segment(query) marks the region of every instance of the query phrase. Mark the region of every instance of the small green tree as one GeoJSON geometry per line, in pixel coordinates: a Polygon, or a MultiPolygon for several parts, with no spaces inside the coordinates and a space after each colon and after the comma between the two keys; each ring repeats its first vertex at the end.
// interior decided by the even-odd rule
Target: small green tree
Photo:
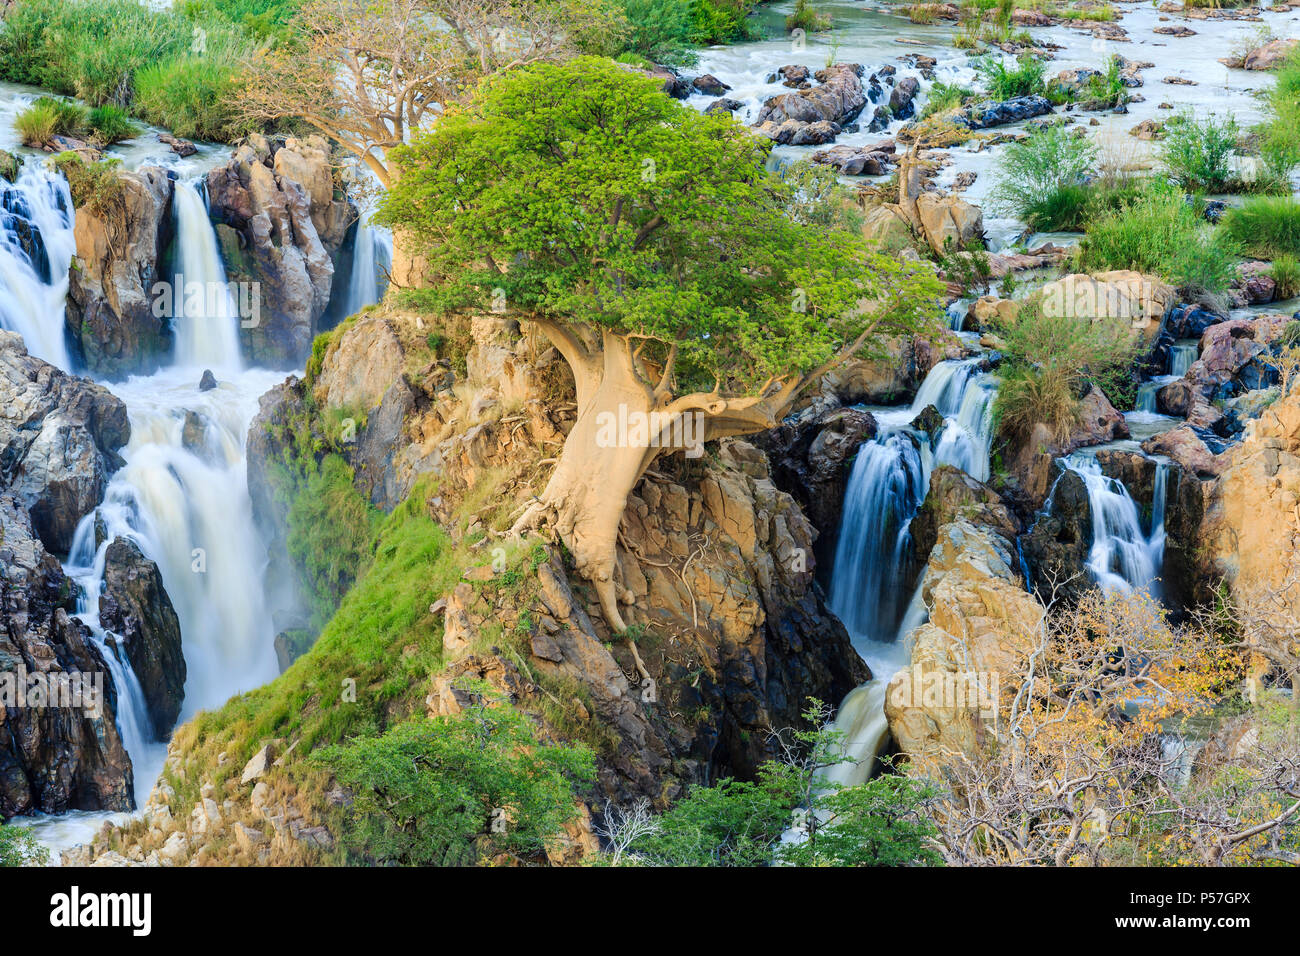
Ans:
{"type": "Polygon", "coordinates": [[[465,304],[489,302],[535,325],[564,358],[574,376],[579,414],[545,490],[514,527],[517,532],[551,521],[596,589],[608,625],[623,631],[614,578],[616,537],[628,494],[661,452],[769,429],[788,413],[798,395],[836,365],[867,352],[886,334],[914,332],[937,317],[938,284],[931,273],[877,252],[855,232],[803,224],[790,214],[792,190],[763,168],[768,148],[728,118],[702,115],[664,96],[657,81],[590,56],[559,65],[537,64],[486,79],[468,108],[451,110],[431,133],[392,153],[403,173],[386,197],[381,218],[413,236],[446,290],[461,290],[465,304]],[[650,423],[648,428],[611,441],[611,421],[650,423]]]}
{"type": "Polygon", "coordinates": [[[781,845],[779,855],[781,863],[799,866],[900,866],[941,865],[942,857],[936,848],[937,828],[926,815],[927,804],[937,795],[933,786],[900,775],[886,774],[859,786],[831,791],[818,797],[813,805],[820,820],[815,839],[781,845]]]}
{"type": "Polygon", "coordinates": [[[353,851],[377,862],[407,865],[469,865],[505,852],[522,859],[537,858],[565,825],[578,816],[573,785],[588,783],[595,777],[592,753],[581,745],[541,745],[528,718],[504,702],[480,699],[455,718],[420,719],[397,725],[380,736],[326,748],[317,757],[354,796],[345,842],[353,851]]]}

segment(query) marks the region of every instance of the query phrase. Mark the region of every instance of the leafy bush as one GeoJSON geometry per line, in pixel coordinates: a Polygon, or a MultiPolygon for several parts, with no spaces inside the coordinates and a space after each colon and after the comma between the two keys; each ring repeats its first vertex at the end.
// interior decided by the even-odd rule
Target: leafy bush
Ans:
{"type": "Polygon", "coordinates": [[[885,774],[859,786],[835,791],[818,800],[818,813],[821,818],[813,840],[780,846],[779,857],[783,864],[798,866],[897,866],[940,865],[944,861],[930,843],[939,830],[924,812],[926,804],[935,794],[934,787],[902,775],[885,774]]]}
{"type": "Polygon", "coordinates": [[[797,29],[801,29],[807,32],[819,32],[829,30],[832,25],[832,18],[813,9],[810,4],[810,0],[797,0],[792,13],[786,17],[785,26],[787,32],[792,32],[797,29]]]}
{"type": "Polygon", "coordinates": [[[686,65],[696,59],[691,48],[696,29],[694,5],[690,0],[620,0],[626,27],[622,53],[630,53],[651,62],[673,65],[686,65]]]}
{"type": "Polygon", "coordinates": [[[1243,206],[1226,210],[1221,221],[1221,228],[1241,247],[1245,254],[1264,259],[1274,259],[1280,256],[1300,256],[1300,203],[1290,197],[1259,196],[1249,199],[1243,206]]]}
{"type": "Polygon", "coordinates": [[[92,132],[92,141],[97,145],[102,147],[130,139],[139,134],[141,128],[129,119],[127,112],[120,107],[110,104],[94,107],[89,113],[88,124],[92,132]]]}
{"type": "Polygon", "coordinates": [[[503,853],[524,861],[542,856],[548,843],[577,815],[573,786],[594,780],[594,764],[590,751],[578,744],[546,745],[540,742],[527,718],[504,702],[481,702],[454,718],[421,719],[396,725],[382,735],[324,749],[312,759],[333,771],[339,783],[354,792],[345,844],[365,858],[381,864],[461,866],[484,862],[503,853]]]}
{"type": "Polygon", "coordinates": [[[1165,125],[1165,132],[1160,148],[1161,157],[1172,175],[1184,189],[1197,192],[1224,192],[1237,185],[1230,161],[1240,136],[1240,129],[1231,117],[1221,121],[1212,116],[1198,122],[1190,113],[1184,113],[1170,119],[1165,125]]]}
{"type": "Polygon", "coordinates": [[[48,861],[48,850],[38,842],[35,836],[27,829],[13,825],[5,825],[0,821],[0,867],[38,866],[45,865],[48,861]]]}
{"type": "Polygon", "coordinates": [[[1194,205],[1186,201],[1181,192],[1151,184],[1117,209],[1090,222],[1080,248],[1080,264],[1087,271],[1130,269],[1161,276],[1189,291],[1220,292],[1226,289],[1235,276],[1234,249],[1230,243],[1210,232],[1194,205]]]}
{"type": "Polygon", "coordinates": [[[110,159],[99,162],[87,162],[74,152],[63,152],[54,157],[55,167],[67,177],[74,206],[79,209],[84,209],[92,215],[102,218],[125,201],[125,192],[122,180],[118,174],[121,164],[120,159],[110,159]]]}
{"type": "Polygon", "coordinates": [[[1097,148],[1091,140],[1073,137],[1065,127],[1051,126],[1036,130],[1025,140],[1006,146],[998,171],[998,180],[990,194],[993,209],[1016,217],[1036,230],[1075,230],[1083,228],[1091,194],[1086,181],[1097,155],[1097,148]]]}
{"type": "Polygon", "coordinates": [[[747,21],[748,15],[756,0],[694,0],[694,30],[692,42],[698,45],[711,45],[732,43],[739,40],[752,38],[753,32],[747,21]]]}
{"type": "Polygon", "coordinates": [[[985,56],[975,61],[975,69],[982,80],[990,97],[1000,100],[1045,92],[1044,76],[1046,68],[1043,60],[1028,54],[1022,54],[1018,59],[1016,68],[1008,68],[1000,55],[985,56]]]}

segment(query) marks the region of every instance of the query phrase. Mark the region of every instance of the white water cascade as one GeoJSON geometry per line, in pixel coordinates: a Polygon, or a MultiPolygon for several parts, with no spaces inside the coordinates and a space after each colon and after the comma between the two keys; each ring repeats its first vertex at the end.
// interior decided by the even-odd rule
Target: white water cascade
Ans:
{"type": "Polygon", "coordinates": [[[174,306],[172,322],[175,339],[174,358],[176,365],[191,368],[207,368],[236,373],[242,367],[238,333],[240,314],[235,291],[229,286],[204,198],[192,183],[177,181],[174,193],[176,268],[172,300],[174,306]]]}
{"type": "Polygon", "coordinates": [[[845,624],[856,648],[871,668],[873,679],[850,692],[837,711],[833,729],[846,733],[845,754],[853,759],[832,769],[826,776],[846,787],[866,782],[889,737],[884,712],[885,692],[891,678],[906,662],[900,635],[923,622],[926,614],[917,594],[903,590],[910,576],[910,522],[925,499],[932,467],[948,463],[986,481],[992,431],[991,412],[997,379],[981,370],[982,358],[943,361],[929,373],[909,408],[877,412],[879,435],[859,449],[848,483],[830,588],[829,606],[845,624]],[[932,450],[929,437],[910,428],[908,422],[931,404],[946,418],[932,450]]]}
{"type": "Polygon", "coordinates": [[[387,270],[391,268],[392,244],[391,233],[362,219],[357,225],[351,269],[343,313],[346,317],[353,315],[382,298],[387,270]]]}
{"type": "Polygon", "coordinates": [[[1076,453],[1065,459],[1063,465],[1081,476],[1087,490],[1092,526],[1092,543],[1087,564],[1094,579],[1106,593],[1129,592],[1143,589],[1154,593],[1163,558],[1165,540],[1164,523],[1164,503],[1167,468],[1158,464],[1154,486],[1151,534],[1144,532],[1138,507],[1121,481],[1105,476],[1094,456],[1076,453]]]}
{"type": "Polygon", "coordinates": [[[63,369],[70,367],[64,329],[64,310],[68,284],[68,269],[75,251],[73,207],[66,179],[29,160],[15,184],[2,183],[0,218],[0,327],[21,334],[29,353],[63,369]]]}

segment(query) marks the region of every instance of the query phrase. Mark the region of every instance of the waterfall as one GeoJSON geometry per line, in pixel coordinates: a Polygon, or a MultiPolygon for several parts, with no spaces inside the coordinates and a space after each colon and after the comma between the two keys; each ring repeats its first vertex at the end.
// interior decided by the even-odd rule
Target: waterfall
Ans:
{"type": "Polygon", "coordinates": [[[1165,481],[1163,472],[1158,467],[1156,478],[1156,500],[1153,504],[1153,526],[1158,502],[1159,524],[1149,537],[1143,532],[1138,507],[1121,481],[1104,476],[1096,459],[1085,454],[1076,454],[1064,459],[1063,465],[1083,477],[1088,496],[1093,538],[1087,564],[1098,585],[1106,592],[1125,592],[1142,589],[1154,592],[1158,573],[1163,562],[1164,540],[1163,522],[1165,481]]]}
{"type": "Polygon", "coordinates": [[[231,695],[270,680],[277,674],[270,617],[264,606],[262,579],[266,551],[259,547],[246,485],[245,438],[260,396],[280,379],[280,373],[254,369],[210,391],[199,392],[191,369],[171,369],[113,387],[128,405],[132,438],[122,453],[126,465],[112,476],[101,508],[82,520],[75,535],[70,564],[97,569],[93,582],[96,595],[107,542],[120,535],[131,538],[158,567],[180,622],[187,673],[182,721],[201,709],[219,706],[231,695]],[[106,529],[105,543],[95,548],[96,513],[106,529]]]}
{"type": "Polygon", "coordinates": [[[343,311],[344,316],[354,315],[367,306],[381,301],[386,281],[384,275],[391,266],[391,233],[378,227],[373,227],[364,219],[358,222],[355,237],[352,264],[343,311]]]}
{"type": "Polygon", "coordinates": [[[65,339],[64,314],[69,268],[75,249],[73,208],[67,181],[35,160],[27,161],[16,184],[2,183],[0,223],[0,327],[21,334],[30,354],[66,370],[71,366],[65,339]]]}
{"type": "Polygon", "coordinates": [[[933,465],[951,464],[987,481],[996,379],[982,370],[982,358],[940,362],[930,371],[909,408],[878,414],[879,434],[859,449],[847,485],[828,604],[846,626],[856,648],[872,669],[873,679],[852,691],[840,705],[833,727],[846,735],[845,753],[854,759],[829,771],[828,778],[847,787],[866,781],[889,736],[883,701],[890,678],[907,663],[899,637],[925,621],[926,611],[917,587],[911,594],[904,590],[912,566],[910,523],[924,501],[933,465]],[[946,418],[932,450],[929,437],[910,428],[908,422],[931,404],[946,418]]]}
{"type": "Polygon", "coordinates": [[[1169,374],[1174,378],[1180,378],[1184,376],[1191,366],[1199,357],[1199,340],[1187,340],[1175,343],[1169,350],[1169,374]]]}
{"type": "Polygon", "coordinates": [[[177,181],[173,198],[176,228],[176,271],[172,295],[175,344],[174,362],[180,366],[237,372],[241,367],[238,329],[240,317],[236,294],[228,282],[204,198],[192,183],[177,181]]]}

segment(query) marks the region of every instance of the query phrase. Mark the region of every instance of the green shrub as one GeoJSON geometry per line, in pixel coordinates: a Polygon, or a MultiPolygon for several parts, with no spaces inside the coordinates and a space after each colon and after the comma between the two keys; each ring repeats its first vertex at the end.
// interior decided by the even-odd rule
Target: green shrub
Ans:
{"type": "Polygon", "coordinates": [[[1276,285],[1276,298],[1281,299],[1289,299],[1300,296],[1300,259],[1291,255],[1283,255],[1274,259],[1268,272],[1269,277],[1273,279],[1276,285]]]}
{"type": "Polygon", "coordinates": [[[1130,269],[1161,276],[1190,292],[1223,292],[1235,276],[1233,244],[1210,232],[1198,210],[1178,191],[1152,184],[1117,209],[1091,221],[1080,247],[1080,266],[1088,271],[1130,269]]]}
{"type": "Polygon", "coordinates": [[[932,786],[899,774],[884,774],[862,785],[837,791],[820,798],[817,809],[820,819],[814,839],[781,845],[778,856],[782,864],[794,866],[940,866],[944,860],[932,843],[939,831],[924,809],[936,792],[932,786]]]}
{"type": "Polygon", "coordinates": [[[712,45],[732,43],[739,40],[752,38],[753,32],[747,21],[748,15],[756,0],[694,0],[694,27],[692,42],[698,45],[712,45]]]}
{"type": "Polygon", "coordinates": [[[928,93],[925,105],[919,117],[921,119],[959,107],[975,96],[974,90],[955,84],[949,84],[942,81],[936,81],[931,87],[928,93]]]}
{"type": "Polygon", "coordinates": [[[133,138],[140,133],[140,127],[129,119],[127,112],[120,107],[110,104],[94,107],[89,113],[88,124],[92,132],[92,141],[97,145],[102,147],[133,138]]]}
{"type": "Polygon", "coordinates": [[[84,209],[92,215],[102,218],[125,201],[125,190],[119,172],[121,161],[115,158],[97,162],[85,162],[76,152],[63,152],[54,157],[55,167],[67,177],[74,206],[78,209],[84,209]]]}
{"type": "Polygon", "coordinates": [[[1000,55],[985,56],[975,61],[975,68],[991,98],[1001,100],[1045,92],[1044,78],[1046,68],[1043,60],[1028,54],[1022,54],[1018,59],[1016,68],[1008,68],[1000,55]]]}
{"type": "Polygon", "coordinates": [[[523,861],[542,859],[547,845],[578,813],[573,784],[588,785],[595,777],[591,752],[579,744],[542,744],[528,719],[504,701],[481,701],[453,718],[417,719],[396,725],[379,736],[324,748],[312,760],[332,771],[339,783],[354,794],[343,842],[361,858],[378,864],[463,866],[486,862],[503,853],[523,861]]]}
{"type": "Polygon", "coordinates": [[[687,65],[695,60],[692,43],[696,28],[694,4],[689,0],[619,0],[627,31],[623,35],[621,55],[631,54],[653,64],[687,65]]]}
{"type": "Polygon", "coordinates": [[[1263,259],[1275,259],[1281,256],[1300,257],[1300,203],[1291,197],[1259,196],[1250,198],[1243,206],[1225,211],[1221,221],[1221,228],[1239,245],[1245,254],[1263,259]]]}
{"type": "Polygon", "coordinates": [[[1233,172],[1231,160],[1240,136],[1240,129],[1231,117],[1221,121],[1212,116],[1198,122],[1190,113],[1183,113],[1166,122],[1160,148],[1161,156],[1170,173],[1184,189],[1196,192],[1225,192],[1240,185],[1233,172]]]}
{"type": "Polygon", "coordinates": [[[785,27],[787,32],[792,32],[797,29],[801,29],[808,33],[825,31],[830,29],[832,25],[832,18],[813,9],[810,4],[810,0],[797,0],[792,13],[785,18],[785,27]]]}
{"type": "Polygon", "coordinates": [[[1097,155],[1097,147],[1090,139],[1074,137],[1064,126],[1049,126],[1034,131],[1027,139],[1007,146],[998,169],[998,179],[990,194],[992,209],[1014,216],[1034,229],[1043,231],[1083,229],[1092,193],[1086,181],[1097,155]]]}
{"type": "Polygon", "coordinates": [[[39,843],[34,835],[27,829],[14,825],[6,825],[0,822],[0,867],[41,866],[48,864],[49,853],[47,849],[39,843]]]}
{"type": "Polygon", "coordinates": [[[177,136],[223,142],[232,140],[248,131],[247,124],[240,119],[236,107],[238,79],[233,65],[211,57],[185,56],[149,66],[136,73],[136,107],[145,121],[171,129],[177,136]]]}

